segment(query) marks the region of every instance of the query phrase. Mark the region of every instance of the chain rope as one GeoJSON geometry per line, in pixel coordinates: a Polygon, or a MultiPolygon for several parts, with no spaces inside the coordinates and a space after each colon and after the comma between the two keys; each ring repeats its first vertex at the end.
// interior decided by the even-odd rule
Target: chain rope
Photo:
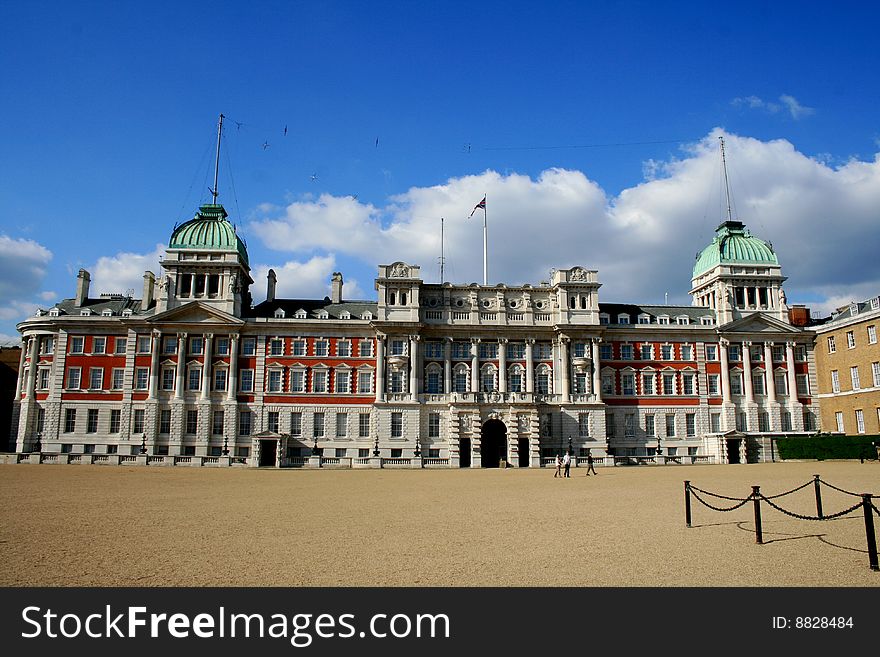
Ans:
{"type": "Polygon", "coordinates": [[[829,520],[844,516],[863,506],[862,501],[845,510],[834,514],[825,514],[821,517],[817,516],[806,516],[789,511],[775,504],[768,498],[760,494],[760,498],[767,502],[770,506],[786,515],[803,520],[829,520]]]}
{"type": "MultiPolygon", "coordinates": [[[[739,498],[730,497],[714,493],[700,489],[692,485],[689,486],[691,491],[697,491],[700,493],[721,499],[725,499],[731,501],[738,501],[736,502],[745,501],[739,498]]],[[[751,499],[751,495],[744,500],[751,499]]]]}
{"type": "Polygon", "coordinates": [[[854,493],[840,488],[830,484],[830,483],[826,482],[820,478],[819,481],[826,486],[833,489],[845,494],[852,496],[861,498],[863,496],[860,494],[854,493]]]}
{"type": "Polygon", "coordinates": [[[813,484],[813,481],[809,481],[801,486],[793,489],[789,491],[775,495],[764,498],[766,499],[775,499],[786,496],[793,493],[803,489],[812,484],[813,484]]]}
{"type": "MultiPolygon", "coordinates": [[[[691,487],[691,492],[696,499],[701,503],[707,507],[713,510],[721,512],[727,512],[735,510],[743,506],[751,500],[751,497],[741,500],[739,504],[732,506],[734,507],[726,508],[716,507],[710,504],[704,500],[696,493],[694,491],[693,487],[691,487]]],[[[735,498],[726,498],[729,499],[737,499],[735,498]]]]}

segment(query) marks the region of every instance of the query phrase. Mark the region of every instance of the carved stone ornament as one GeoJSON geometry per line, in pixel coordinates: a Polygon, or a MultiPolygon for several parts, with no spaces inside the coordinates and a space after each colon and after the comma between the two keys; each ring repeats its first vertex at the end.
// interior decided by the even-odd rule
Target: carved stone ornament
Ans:
{"type": "Polygon", "coordinates": [[[587,273],[582,267],[576,267],[571,270],[570,277],[570,281],[587,281],[587,273]]]}
{"type": "Polygon", "coordinates": [[[410,275],[410,268],[405,264],[401,262],[397,262],[391,266],[389,273],[389,278],[408,278],[410,275]]]}

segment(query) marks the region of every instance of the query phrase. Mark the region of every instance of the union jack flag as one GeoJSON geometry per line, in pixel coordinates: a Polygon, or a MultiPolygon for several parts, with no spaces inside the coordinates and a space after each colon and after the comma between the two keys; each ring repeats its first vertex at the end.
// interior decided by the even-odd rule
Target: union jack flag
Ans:
{"type": "Polygon", "coordinates": [[[477,209],[481,209],[485,210],[486,208],[486,198],[484,195],[484,197],[474,208],[469,216],[469,218],[473,216],[474,212],[476,212],[477,209]]]}

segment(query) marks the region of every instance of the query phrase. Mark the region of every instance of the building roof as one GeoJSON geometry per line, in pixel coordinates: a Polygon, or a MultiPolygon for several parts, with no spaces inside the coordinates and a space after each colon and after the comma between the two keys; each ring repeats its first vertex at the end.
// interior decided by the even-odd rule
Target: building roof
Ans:
{"type": "Polygon", "coordinates": [[[760,264],[779,265],[778,260],[771,244],[750,234],[741,221],[724,221],[716,230],[716,235],[713,239],[712,243],[705,248],[697,256],[693,271],[694,278],[720,264],[760,264]]]}
{"type": "Polygon", "coordinates": [[[667,316],[671,318],[682,316],[687,316],[691,324],[701,324],[701,317],[715,317],[712,309],[698,306],[670,305],[648,305],[613,303],[607,303],[599,302],[599,310],[600,314],[608,314],[610,318],[610,323],[615,324],[618,316],[622,314],[630,315],[630,324],[637,324],[639,315],[650,315],[652,325],[657,323],[658,316],[667,316]]]}
{"type": "Polygon", "coordinates": [[[113,316],[120,316],[124,310],[130,310],[133,315],[152,315],[155,311],[155,305],[145,311],[141,309],[141,300],[121,295],[113,294],[96,298],[86,299],[81,306],[76,306],[73,298],[61,300],[48,310],[58,309],[61,315],[80,316],[83,310],[89,310],[94,315],[100,315],[106,310],[110,310],[113,316]]]}
{"type": "Polygon", "coordinates": [[[198,212],[194,218],[176,227],[173,231],[169,244],[169,248],[177,248],[211,250],[236,250],[247,265],[248,257],[246,246],[242,239],[237,235],[235,227],[227,219],[227,213],[221,204],[205,204],[200,207],[198,212]]]}
{"type": "Polygon", "coordinates": [[[325,310],[328,314],[328,319],[342,319],[343,314],[348,313],[351,319],[361,319],[362,315],[367,312],[371,313],[373,318],[377,317],[378,302],[364,301],[345,301],[335,304],[326,296],[323,300],[309,299],[276,299],[272,301],[264,301],[258,304],[247,313],[248,317],[274,318],[277,310],[283,310],[285,318],[293,318],[297,311],[302,310],[306,311],[308,319],[318,319],[318,311],[325,310]]]}

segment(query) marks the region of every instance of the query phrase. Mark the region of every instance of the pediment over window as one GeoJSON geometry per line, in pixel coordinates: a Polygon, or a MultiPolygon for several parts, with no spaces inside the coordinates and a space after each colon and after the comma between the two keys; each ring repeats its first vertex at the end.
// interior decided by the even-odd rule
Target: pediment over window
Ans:
{"type": "Polygon", "coordinates": [[[148,324],[166,324],[170,323],[189,324],[222,325],[229,325],[242,326],[245,321],[230,314],[221,311],[209,305],[196,301],[153,316],[147,319],[148,324]]]}
{"type": "Polygon", "coordinates": [[[777,334],[781,333],[790,334],[800,334],[804,332],[801,329],[794,327],[775,318],[759,313],[755,313],[729,323],[717,329],[723,334],[736,333],[756,333],[777,334]]]}

